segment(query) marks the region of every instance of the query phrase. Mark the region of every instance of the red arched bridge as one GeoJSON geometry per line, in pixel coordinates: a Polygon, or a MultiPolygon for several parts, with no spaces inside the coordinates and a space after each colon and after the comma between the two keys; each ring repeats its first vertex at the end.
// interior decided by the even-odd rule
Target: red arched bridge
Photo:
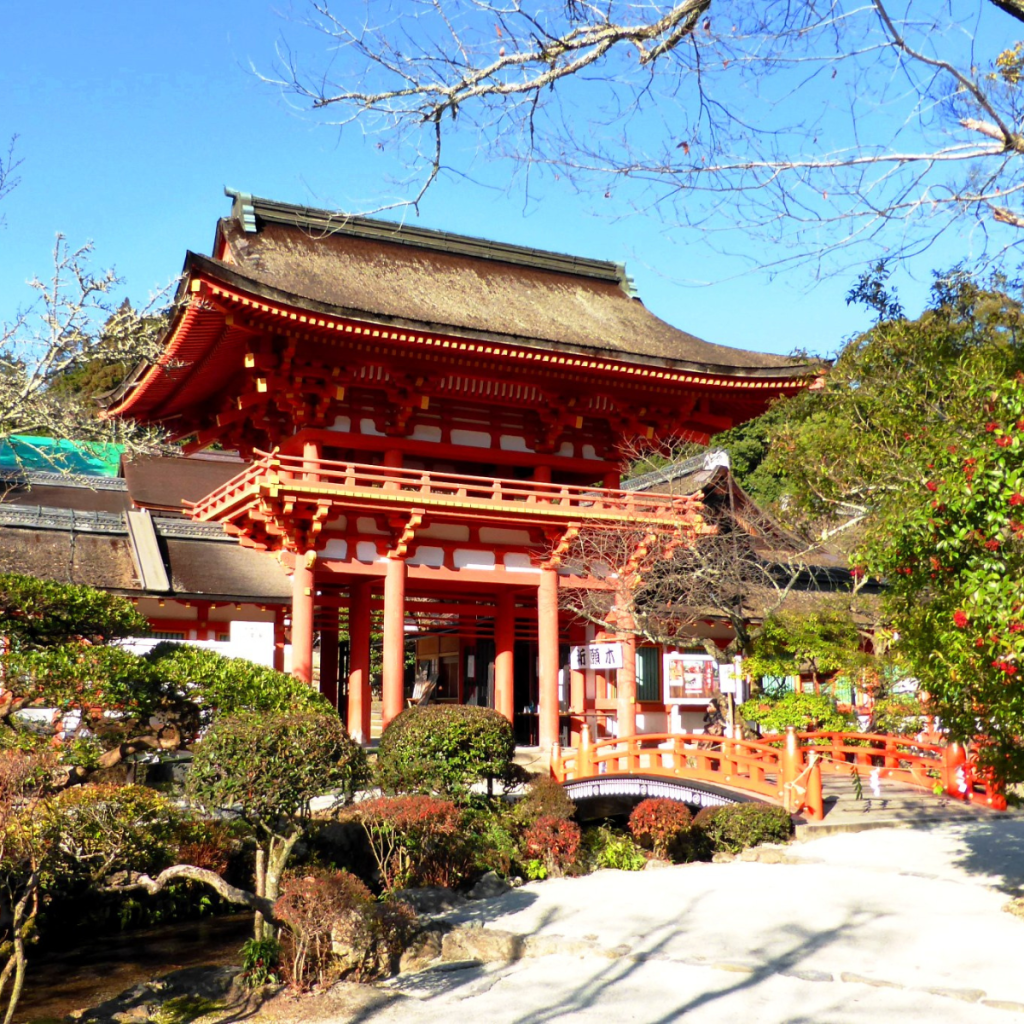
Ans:
{"type": "Polygon", "coordinates": [[[847,732],[795,732],[752,740],[739,740],[701,734],[645,734],[592,741],[585,725],[579,747],[553,747],[551,773],[575,797],[624,796],[670,796],[688,803],[717,804],[755,799],[782,805],[792,814],[802,813],[818,821],[824,816],[823,773],[857,778],[861,784],[883,779],[1003,811],[1007,805],[1002,785],[977,764],[974,754],[960,744],[924,742],[913,737],[847,732]]]}

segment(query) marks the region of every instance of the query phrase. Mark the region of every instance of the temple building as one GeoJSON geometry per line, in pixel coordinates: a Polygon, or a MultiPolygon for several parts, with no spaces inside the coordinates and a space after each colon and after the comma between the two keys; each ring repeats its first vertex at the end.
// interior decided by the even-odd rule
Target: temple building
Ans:
{"type": "Polygon", "coordinates": [[[383,633],[383,713],[385,725],[405,707],[412,687],[405,651],[415,649],[418,670],[437,684],[433,699],[492,705],[515,722],[523,739],[548,747],[597,714],[621,736],[636,731],[638,711],[667,709],[660,652],[639,650],[634,636],[604,637],[563,609],[560,590],[603,583],[579,578],[562,557],[582,530],[636,538],[637,559],[698,539],[703,527],[699,497],[620,487],[620,475],[636,446],[678,439],[707,443],[712,435],[760,414],[772,399],[805,387],[807,366],[789,359],[709,344],[660,320],[642,305],[621,265],[293,206],[232,192],[232,213],[218,223],[211,257],[188,253],[162,358],[137,369],[111,398],[106,413],[160,426],[195,452],[215,446],[242,458],[205,493],[174,496],[202,529],[216,529],[287,583],[293,672],[310,681],[318,637],[321,691],[341,703],[353,736],[369,738],[371,634],[383,633]],[[613,669],[591,663],[603,653],[615,658],[613,669]]]}

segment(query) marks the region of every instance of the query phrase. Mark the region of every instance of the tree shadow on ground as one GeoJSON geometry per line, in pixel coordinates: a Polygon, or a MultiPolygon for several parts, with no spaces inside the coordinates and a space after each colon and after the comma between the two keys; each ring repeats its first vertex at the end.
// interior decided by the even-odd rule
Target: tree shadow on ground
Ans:
{"type": "MultiPolygon", "coordinates": [[[[683,999],[656,1017],[643,1018],[651,1024],[666,1024],[702,1007],[754,988],[781,974],[812,981],[816,972],[803,969],[808,959],[851,931],[870,925],[879,915],[867,912],[851,914],[833,927],[789,926],[774,934],[771,951],[761,946],[751,946],[737,962],[709,963],[699,957],[700,936],[688,928],[685,920],[696,911],[695,901],[678,909],[675,921],[651,931],[634,947],[611,959],[595,955],[574,960],[573,976],[580,979],[569,992],[557,995],[546,1005],[505,1019],[518,1024],[548,1024],[615,1002],[617,987],[627,999],[635,990],[636,975],[650,960],[707,969],[707,979],[699,993],[683,999]],[[679,955],[679,940],[692,939],[693,956],[679,955]]],[[[398,987],[416,1000],[427,1002],[455,997],[463,1013],[483,1012],[471,1001],[522,968],[522,962],[501,965],[442,965],[424,971],[418,981],[398,987]]],[[[367,1007],[348,1018],[348,1024],[368,1024],[383,1007],[367,1007]]],[[[524,938],[543,934],[558,915],[553,907],[524,938]]],[[[416,1019],[412,1005],[408,1003],[409,1019],[416,1019]]]]}
{"type": "Polygon", "coordinates": [[[991,876],[995,887],[1014,896],[1024,890],[1024,817],[993,818],[953,826],[962,848],[953,861],[956,866],[973,875],[991,876]]]}

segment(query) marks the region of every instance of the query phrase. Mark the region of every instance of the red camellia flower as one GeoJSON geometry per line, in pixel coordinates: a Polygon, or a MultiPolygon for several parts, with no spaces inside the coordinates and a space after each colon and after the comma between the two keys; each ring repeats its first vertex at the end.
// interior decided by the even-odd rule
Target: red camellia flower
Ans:
{"type": "Polygon", "coordinates": [[[966,614],[963,610],[958,609],[954,612],[953,619],[955,625],[959,628],[965,628],[968,623],[968,618],[966,614]]]}
{"type": "Polygon", "coordinates": [[[1012,439],[1008,436],[1003,436],[998,438],[996,442],[998,446],[1002,447],[1006,447],[1012,445],[1012,439]]]}
{"type": "Polygon", "coordinates": [[[982,637],[978,637],[975,641],[975,647],[978,648],[983,647],[985,643],[984,639],[982,637]]]}
{"type": "Polygon", "coordinates": [[[926,487],[928,490],[933,492],[937,490],[937,484],[933,481],[929,481],[926,483],[926,487]]]}
{"type": "Polygon", "coordinates": [[[1024,495],[1018,492],[1013,493],[1008,501],[1011,506],[1016,506],[1024,504],[1024,495]]]}
{"type": "Polygon", "coordinates": [[[985,544],[986,549],[991,550],[996,550],[1000,547],[1000,542],[996,539],[989,539],[985,544]]]}
{"type": "Polygon", "coordinates": [[[998,429],[999,425],[997,422],[991,421],[985,424],[985,428],[987,432],[993,432],[998,429]]]}
{"type": "Polygon", "coordinates": [[[1024,630],[1024,623],[1020,622],[1012,622],[1009,627],[1009,633],[1018,633],[1024,630]]]}

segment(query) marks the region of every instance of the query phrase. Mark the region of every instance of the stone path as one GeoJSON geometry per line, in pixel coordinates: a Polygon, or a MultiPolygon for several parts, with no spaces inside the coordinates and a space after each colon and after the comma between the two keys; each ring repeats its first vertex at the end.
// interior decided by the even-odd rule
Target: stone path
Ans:
{"type": "Polygon", "coordinates": [[[1024,921],[1001,910],[1009,895],[1024,886],[1024,819],[991,817],[918,829],[894,828],[832,835],[777,850],[776,863],[697,864],[631,874],[606,871],[591,876],[532,885],[456,913],[451,919],[468,930],[447,948],[448,964],[396,979],[391,990],[404,997],[372,1014],[373,1024],[449,1024],[455,1017],[504,1024],[628,1021],[655,1024],[685,1018],[686,1024],[709,1024],[735,1020],[750,1024],[863,1024],[887,1021],[969,1024],[1024,1022],[1024,973],[1019,966],[1024,944],[1024,921]],[[515,938],[519,959],[481,964],[470,953],[509,944],[515,938]],[[479,930],[481,945],[473,946],[472,931],[479,930]]]}

